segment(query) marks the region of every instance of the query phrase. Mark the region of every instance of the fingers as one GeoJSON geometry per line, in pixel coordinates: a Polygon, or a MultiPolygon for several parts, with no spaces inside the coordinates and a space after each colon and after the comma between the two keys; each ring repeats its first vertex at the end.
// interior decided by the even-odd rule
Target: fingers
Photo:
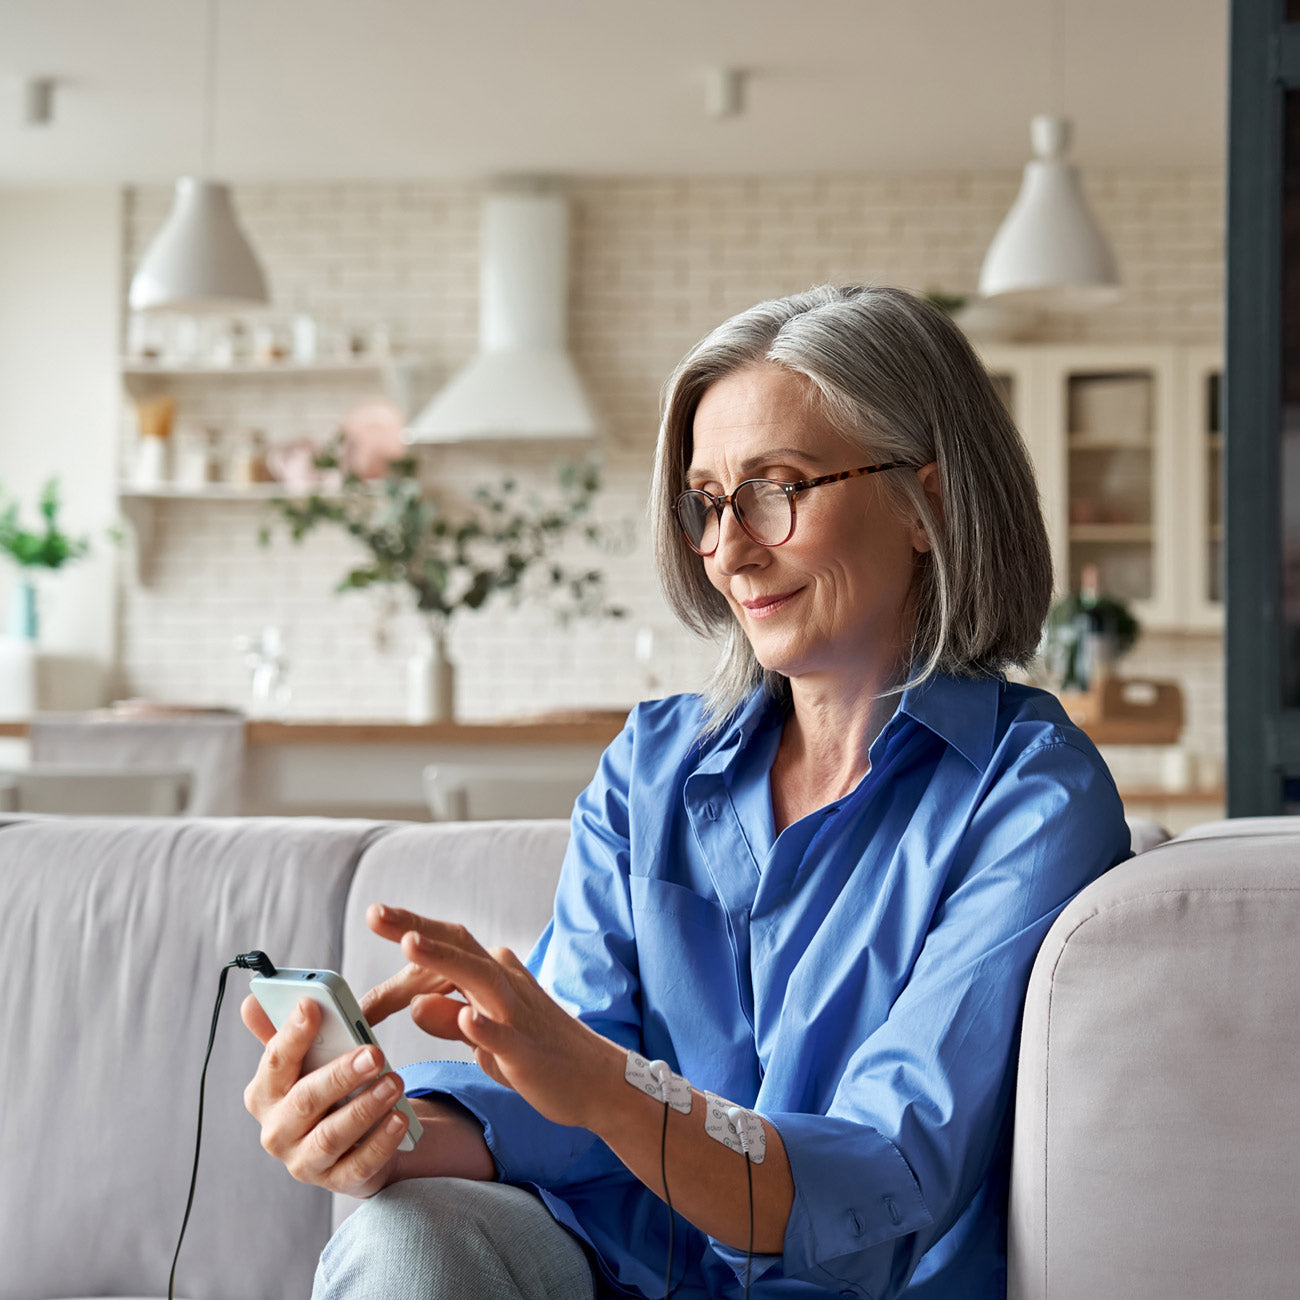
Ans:
{"type": "Polygon", "coordinates": [[[268,1094],[277,1097],[288,1091],[298,1080],[301,1074],[303,1061],[319,1030],[323,1013],[319,1005],[310,999],[302,998],[294,1012],[281,1028],[265,1041],[265,1049],[254,1083],[260,1082],[268,1094]]]}
{"type": "MultiPolygon", "coordinates": [[[[371,1177],[392,1157],[408,1127],[406,1117],[393,1109],[403,1094],[399,1077],[387,1072],[342,1106],[321,1118],[299,1139],[283,1150],[272,1150],[299,1181],[345,1189],[371,1177]]],[[[280,1136],[272,1133],[269,1138],[274,1145],[280,1136]]]]}
{"type": "Polygon", "coordinates": [[[451,944],[461,949],[485,956],[486,952],[465,926],[431,919],[410,911],[388,905],[372,904],[367,911],[367,924],[374,933],[393,942],[399,942],[406,933],[413,932],[451,944]]]}
{"type": "Polygon", "coordinates": [[[452,988],[450,982],[431,971],[409,963],[400,972],[379,984],[363,996],[360,1003],[363,1013],[372,1026],[380,1023],[390,1015],[410,1005],[415,998],[423,994],[449,992],[452,988]]]}
{"type": "Polygon", "coordinates": [[[507,1018],[511,1002],[505,973],[500,963],[471,939],[472,950],[460,944],[458,936],[451,939],[434,938],[417,931],[406,931],[401,940],[402,951],[411,964],[434,972],[444,978],[489,1017],[500,1020],[507,1018]]]}
{"type": "Polygon", "coordinates": [[[418,1027],[435,1037],[470,1043],[460,1025],[460,1013],[468,1009],[463,1001],[440,995],[427,995],[416,998],[411,1005],[411,1017],[418,1027]]]}
{"type": "Polygon", "coordinates": [[[275,1034],[275,1027],[255,997],[250,993],[241,1004],[240,1012],[243,1023],[260,1041],[265,1046],[275,1034]]]}
{"type": "Polygon", "coordinates": [[[319,1069],[301,1077],[266,1109],[263,1119],[263,1145],[270,1153],[287,1162],[294,1149],[337,1107],[358,1090],[374,1082],[382,1069],[382,1054],[377,1047],[369,1046],[345,1054],[319,1069]]]}

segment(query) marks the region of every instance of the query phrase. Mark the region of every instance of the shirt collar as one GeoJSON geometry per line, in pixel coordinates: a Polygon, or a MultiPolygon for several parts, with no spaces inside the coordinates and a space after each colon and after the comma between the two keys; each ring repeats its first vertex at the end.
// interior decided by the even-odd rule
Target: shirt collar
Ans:
{"type": "MultiPolygon", "coordinates": [[[[1000,677],[988,676],[969,678],[938,674],[904,693],[896,715],[904,714],[928,729],[964,756],[978,770],[984,770],[992,756],[995,746],[998,709],[1005,682],[1000,677]]],[[[727,771],[738,752],[746,748],[758,733],[782,722],[785,712],[761,686],[751,693],[714,742],[696,771],[727,771]]]]}
{"type": "Polygon", "coordinates": [[[707,744],[700,762],[695,769],[696,773],[720,773],[729,771],[738,754],[747,750],[756,735],[780,723],[785,713],[761,685],[751,692],[713,740],[707,744]]]}
{"type": "Polygon", "coordinates": [[[904,693],[899,712],[907,715],[953,747],[981,772],[988,765],[995,747],[998,710],[1005,683],[1001,677],[989,676],[969,678],[938,674],[918,686],[911,688],[904,693]]]}

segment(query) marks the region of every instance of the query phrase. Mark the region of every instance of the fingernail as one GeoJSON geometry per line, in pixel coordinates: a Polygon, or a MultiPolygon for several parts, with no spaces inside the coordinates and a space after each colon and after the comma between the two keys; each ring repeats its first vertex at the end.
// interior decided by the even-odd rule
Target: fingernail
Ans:
{"type": "Polygon", "coordinates": [[[307,999],[299,1000],[295,1010],[294,1022],[298,1026],[304,1026],[307,1022],[307,1016],[306,1012],[307,1004],[307,999]]]}
{"type": "Polygon", "coordinates": [[[353,1071],[359,1075],[369,1074],[378,1064],[378,1055],[376,1049],[372,1047],[363,1048],[353,1059],[353,1071]]]}
{"type": "Polygon", "coordinates": [[[376,1086],[376,1095],[380,1101],[386,1101],[390,1098],[395,1098],[400,1089],[400,1080],[395,1076],[390,1074],[384,1076],[380,1083],[376,1086]]]}
{"type": "Polygon", "coordinates": [[[395,1111],[389,1116],[385,1122],[385,1126],[388,1131],[392,1133],[396,1133],[407,1130],[407,1120],[401,1113],[395,1111]]]}

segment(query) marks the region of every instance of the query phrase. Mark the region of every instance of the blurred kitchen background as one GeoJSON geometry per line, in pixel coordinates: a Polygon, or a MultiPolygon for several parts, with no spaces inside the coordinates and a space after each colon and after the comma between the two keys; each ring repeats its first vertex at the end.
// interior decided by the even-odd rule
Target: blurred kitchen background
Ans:
{"type": "MultiPolygon", "coordinates": [[[[126,698],[178,706],[224,706],[288,722],[385,723],[412,718],[411,667],[425,632],[405,589],[334,592],[359,552],[339,528],[321,527],[295,546],[268,499],[285,491],[289,444],[324,444],[347,421],[383,445],[469,362],[479,347],[484,212],[499,193],[560,195],[568,269],[557,310],[599,426],[591,439],[500,438],[417,445],[418,473],[428,492],[454,500],[508,477],[544,497],[560,460],[599,455],[600,553],[566,546],[565,560],[598,567],[618,616],[557,620],[545,599],[456,611],[447,629],[456,723],[615,714],[643,696],[698,687],[712,652],[674,624],[655,587],[644,514],[661,385],[686,347],[734,310],[823,281],[893,283],[948,297],[1003,386],[1035,455],[1056,547],[1060,595],[1078,591],[1086,567],[1142,621],[1140,638],[1115,671],[1178,687],[1181,710],[1102,745],[1132,808],[1173,822],[1203,820],[1222,807],[1224,713],[1218,393],[1223,335],[1227,0],[833,0],[449,5],[438,0],[0,0],[0,486],[31,515],[42,484],[58,476],[63,527],[92,541],[90,556],[40,576],[35,710],[80,712],[126,698]],[[1065,114],[1088,203],[1118,262],[1121,297],[1093,310],[1048,303],[1017,311],[976,298],[982,262],[1020,187],[1032,115],[1065,114]],[[201,173],[204,158],[230,194],[270,290],[267,307],[212,315],[129,310],[131,282],[168,216],[177,178],[201,173]]],[[[0,564],[0,609],[9,608],[19,571],[0,564]]]]}

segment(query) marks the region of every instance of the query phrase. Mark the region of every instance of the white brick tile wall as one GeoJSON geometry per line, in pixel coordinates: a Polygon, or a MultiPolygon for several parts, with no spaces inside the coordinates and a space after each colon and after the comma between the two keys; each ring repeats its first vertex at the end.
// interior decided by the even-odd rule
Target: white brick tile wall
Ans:
{"type": "MultiPolygon", "coordinates": [[[[647,692],[693,688],[707,671],[711,652],[675,627],[655,588],[643,518],[661,384],[686,347],[724,317],[760,299],[826,281],[871,281],[970,292],[989,241],[1015,195],[1020,177],[1009,172],[926,175],[587,179],[572,183],[571,347],[606,421],[604,516],[636,525],[636,549],[607,563],[612,597],[630,610],[626,620],[561,628],[537,608],[500,606],[456,619],[449,644],[460,664],[458,710],[467,719],[587,706],[622,706],[647,692]],[[633,657],[636,628],[654,627],[658,661],[653,687],[633,657]]],[[[254,503],[173,502],[159,506],[150,585],[128,580],[121,597],[124,689],[165,699],[242,704],[249,679],[232,640],[274,622],[285,632],[296,717],[398,717],[403,712],[403,662],[417,631],[408,613],[381,620],[369,594],[331,594],[350,556],[346,538],[318,536],[296,549],[281,534],[270,549],[259,548],[257,534],[268,513],[254,503]]],[[[423,363],[416,400],[425,398],[474,352],[477,324],[478,183],[411,182],[240,187],[235,196],[240,216],[267,268],[279,319],[308,312],[327,338],[384,323],[396,348],[423,363]]],[[[1098,217],[1112,237],[1127,289],[1122,303],[1091,316],[1049,315],[1038,335],[1048,341],[1214,341],[1222,334],[1223,175],[1214,170],[1089,171],[1084,180],[1098,217]]],[[[371,377],[184,382],[175,386],[183,422],[263,428],[272,439],[327,436],[350,405],[377,388],[371,377]]],[[[1217,638],[1149,638],[1133,655],[1140,670],[1182,679],[1188,702],[1190,744],[1206,752],[1222,751],[1222,650],[1217,638]]],[[[429,472],[440,481],[466,484],[511,470],[545,483],[551,453],[450,448],[429,452],[429,472]]],[[[129,272],[166,215],[171,191],[152,188],[128,192],[126,263],[129,272]]]]}

